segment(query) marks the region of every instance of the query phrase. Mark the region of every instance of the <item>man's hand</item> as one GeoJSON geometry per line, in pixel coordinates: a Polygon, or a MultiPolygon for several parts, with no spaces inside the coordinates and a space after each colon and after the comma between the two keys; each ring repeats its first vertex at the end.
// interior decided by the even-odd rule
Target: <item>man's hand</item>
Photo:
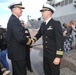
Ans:
{"type": "Polygon", "coordinates": [[[32,39],[30,40],[32,40],[32,44],[30,45],[32,45],[36,42],[32,39]]]}
{"type": "Polygon", "coordinates": [[[60,63],[60,58],[56,57],[53,62],[56,66],[57,65],[60,63]]]}

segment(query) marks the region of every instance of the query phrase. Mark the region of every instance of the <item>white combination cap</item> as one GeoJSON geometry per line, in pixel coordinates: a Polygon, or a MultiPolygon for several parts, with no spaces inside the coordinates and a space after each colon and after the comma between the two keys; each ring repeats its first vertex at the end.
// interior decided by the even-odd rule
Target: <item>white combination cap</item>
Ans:
{"type": "Polygon", "coordinates": [[[44,4],[41,10],[40,11],[40,12],[45,11],[51,11],[53,14],[56,10],[52,5],[45,3],[47,4],[44,4]]]}
{"type": "Polygon", "coordinates": [[[17,7],[23,9],[24,9],[26,8],[22,6],[22,2],[15,2],[11,4],[7,7],[10,9],[17,7]]]}

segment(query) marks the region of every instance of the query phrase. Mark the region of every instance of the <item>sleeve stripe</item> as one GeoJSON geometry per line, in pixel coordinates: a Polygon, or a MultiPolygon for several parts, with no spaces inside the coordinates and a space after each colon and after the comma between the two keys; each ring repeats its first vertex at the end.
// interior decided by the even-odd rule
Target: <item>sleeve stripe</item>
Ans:
{"type": "Polygon", "coordinates": [[[35,37],[32,39],[37,40],[37,38],[35,37]]]}
{"type": "Polygon", "coordinates": [[[31,41],[31,39],[28,39],[28,43],[27,41],[26,45],[30,45],[31,41]]]}

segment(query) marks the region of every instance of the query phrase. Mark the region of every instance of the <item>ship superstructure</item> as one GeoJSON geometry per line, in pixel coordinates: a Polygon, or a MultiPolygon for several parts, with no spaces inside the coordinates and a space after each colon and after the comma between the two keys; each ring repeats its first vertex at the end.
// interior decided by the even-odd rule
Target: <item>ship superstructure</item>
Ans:
{"type": "Polygon", "coordinates": [[[74,20],[76,25],[76,0],[48,0],[47,2],[54,6],[56,9],[56,11],[53,15],[54,19],[60,20],[62,24],[64,23],[68,24],[70,20],[74,20]]]}

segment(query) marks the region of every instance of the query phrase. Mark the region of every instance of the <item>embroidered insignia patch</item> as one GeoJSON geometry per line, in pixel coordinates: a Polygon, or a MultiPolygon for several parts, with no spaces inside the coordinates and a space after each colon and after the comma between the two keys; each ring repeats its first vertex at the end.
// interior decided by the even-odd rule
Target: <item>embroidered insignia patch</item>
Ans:
{"type": "Polygon", "coordinates": [[[28,33],[28,31],[25,31],[25,33],[28,33]]]}
{"type": "Polygon", "coordinates": [[[50,26],[46,29],[48,30],[52,30],[53,29],[52,26],[50,26]]]}

